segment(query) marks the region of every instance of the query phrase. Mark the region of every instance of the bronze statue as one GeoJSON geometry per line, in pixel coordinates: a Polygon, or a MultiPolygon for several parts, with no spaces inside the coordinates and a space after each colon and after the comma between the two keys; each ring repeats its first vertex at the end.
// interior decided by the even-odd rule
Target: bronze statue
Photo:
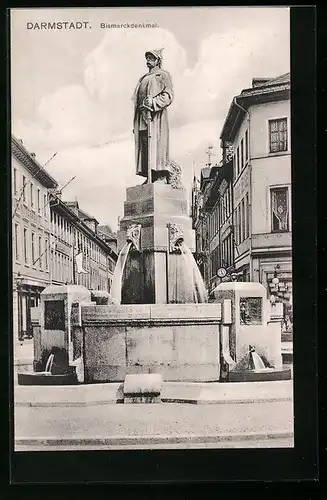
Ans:
{"type": "Polygon", "coordinates": [[[162,64],[162,49],[158,49],[145,52],[146,64],[149,70],[139,81],[134,93],[134,126],[133,130],[135,142],[136,170],[136,174],[147,178],[147,183],[159,181],[169,183],[170,168],[169,151],[169,129],[167,107],[173,102],[173,94],[172,81],[169,73],[161,68],[162,64]]]}

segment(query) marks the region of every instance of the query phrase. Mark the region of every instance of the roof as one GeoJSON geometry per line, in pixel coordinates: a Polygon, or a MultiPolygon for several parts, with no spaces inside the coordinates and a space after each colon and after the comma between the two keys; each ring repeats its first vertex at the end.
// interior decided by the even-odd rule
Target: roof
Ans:
{"type": "Polygon", "coordinates": [[[290,81],[290,72],[287,73],[283,74],[278,77],[266,79],[265,77],[264,80],[266,81],[257,86],[269,86],[284,83],[289,83],[290,81]]]}
{"type": "Polygon", "coordinates": [[[34,154],[28,151],[23,144],[23,142],[12,135],[11,138],[11,152],[14,157],[29,171],[34,178],[47,188],[53,189],[58,187],[58,183],[40,164],[35,158],[34,154]]]}
{"type": "Polygon", "coordinates": [[[89,227],[74,209],[75,204],[76,202],[63,202],[60,198],[56,196],[52,196],[52,198],[55,202],[54,204],[50,204],[50,209],[54,210],[59,213],[64,217],[68,218],[72,223],[100,245],[105,252],[109,255],[111,255],[116,261],[117,257],[117,253],[97,234],[89,227]]]}
{"type": "Polygon", "coordinates": [[[221,132],[220,139],[223,141],[233,141],[238,129],[244,118],[246,111],[251,105],[288,99],[290,98],[290,73],[286,73],[277,77],[269,79],[261,78],[253,78],[253,86],[250,88],[243,89],[240,94],[234,97],[231,103],[221,132]],[[257,83],[261,80],[264,83],[257,83]]]}
{"type": "Polygon", "coordinates": [[[98,233],[100,233],[107,237],[108,238],[116,239],[116,235],[113,232],[110,226],[108,225],[100,225],[102,226],[98,226],[98,233]]]}
{"type": "Polygon", "coordinates": [[[209,187],[209,190],[206,197],[204,201],[204,205],[209,209],[214,206],[219,196],[220,190],[221,192],[221,187],[224,183],[225,187],[223,189],[223,193],[227,185],[232,182],[233,174],[233,161],[228,161],[230,162],[220,163],[218,168],[214,169],[213,174],[211,178],[211,183],[209,187]]]}
{"type": "Polygon", "coordinates": [[[96,218],[95,217],[90,215],[80,208],[77,200],[73,201],[64,202],[69,208],[74,210],[80,219],[90,221],[94,221],[98,222],[96,218]]]}

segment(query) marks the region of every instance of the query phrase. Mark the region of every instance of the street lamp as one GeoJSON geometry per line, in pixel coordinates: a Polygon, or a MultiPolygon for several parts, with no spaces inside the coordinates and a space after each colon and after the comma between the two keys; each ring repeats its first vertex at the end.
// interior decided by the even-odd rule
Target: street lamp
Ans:
{"type": "MultiPolygon", "coordinates": [[[[281,267],[277,264],[274,268],[274,275],[272,279],[272,283],[277,291],[278,293],[278,286],[280,282],[280,281],[277,275],[277,269],[278,269],[281,267]]],[[[271,304],[275,304],[277,299],[276,294],[274,293],[272,293],[270,297],[270,300],[271,304]]]]}
{"type": "Polygon", "coordinates": [[[273,276],[272,282],[274,285],[278,285],[279,283],[279,279],[277,275],[277,269],[278,269],[281,267],[277,264],[274,269],[274,278],[273,276]]]}

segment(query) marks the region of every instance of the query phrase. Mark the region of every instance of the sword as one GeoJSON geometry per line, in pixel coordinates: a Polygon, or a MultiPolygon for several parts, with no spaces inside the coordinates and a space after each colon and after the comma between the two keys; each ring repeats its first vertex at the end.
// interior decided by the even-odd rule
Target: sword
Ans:
{"type": "Polygon", "coordinates": [[[147,106],[143,104],[143,106],[146,110],[147,131],[148,147],[148,157],[147,174],[148,178],[147,179],[147,183],[151,183],[152,179],[151,180],[152,174],[152,149],[151,145],[152,129],[152,117],[151,113],[152,109],[147,106]]]}

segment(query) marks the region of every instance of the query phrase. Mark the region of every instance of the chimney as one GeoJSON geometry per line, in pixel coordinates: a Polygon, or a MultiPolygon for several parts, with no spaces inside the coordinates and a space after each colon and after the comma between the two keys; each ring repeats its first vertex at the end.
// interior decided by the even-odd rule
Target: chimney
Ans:
{"type": "Polygon", "coordinates": [[[269,78],[265,77],[266,78],[253,78],[252,81],[252,87],[257,87],[261,85],[263,85],[272,79],[273,78],[269,78]]]}
{"type": "Polygon", "coordinates": [[[33,152],[31,152],[30,155],[34,160],[36,156],[37,155],[33,152]]]}

